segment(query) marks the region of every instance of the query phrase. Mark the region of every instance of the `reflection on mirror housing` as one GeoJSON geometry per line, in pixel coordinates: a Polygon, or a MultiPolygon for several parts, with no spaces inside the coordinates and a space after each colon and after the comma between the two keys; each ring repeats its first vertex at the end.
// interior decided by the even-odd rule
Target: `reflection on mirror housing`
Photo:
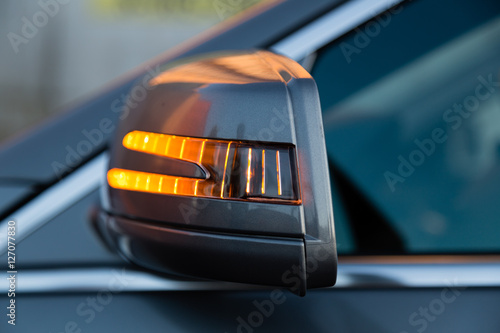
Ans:
{"type": "Polygon", "coordinates": [[[98,224],[101,234],[122,255],[136,264],[162,272],[200,278],[285,287],[302,296],[307,289],[334,285],[336,278],[337,261],[327,160],[318,93],[314,80],[299,64],[285,57],[265,51],[252,51],[211,55],[177,63],[150,80],[147,95],[120,124],[111,150],[107,181],[102,190],[102,210],[98,224]]]}

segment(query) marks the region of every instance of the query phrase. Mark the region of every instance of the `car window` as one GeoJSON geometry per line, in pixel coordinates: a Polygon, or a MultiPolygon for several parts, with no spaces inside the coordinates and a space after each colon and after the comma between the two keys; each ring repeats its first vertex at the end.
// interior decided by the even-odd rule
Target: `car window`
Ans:
{"type": "Polygon", "coordinates": [[[371,211],[360,200],[346,200],[339,177],[334,174],[332,187],[339,253],[356,253],[367,238],[378,238],[373,245],[400,239],[403,251],[410,253],[456,253],[499,252],[500,248],[500,51],[500,4],[497,0],[465,1],[442,1],[422,0],[403,3],[320,50],[312,72],[320,92],[328,156],[332,164],[384,219],[386,224],[379,229],[371,211]],[[362,220],[361,228],[390,230],[393,234],[376,233],[360,239],[350,211],[358,210],[357,218],[362,220]]]}

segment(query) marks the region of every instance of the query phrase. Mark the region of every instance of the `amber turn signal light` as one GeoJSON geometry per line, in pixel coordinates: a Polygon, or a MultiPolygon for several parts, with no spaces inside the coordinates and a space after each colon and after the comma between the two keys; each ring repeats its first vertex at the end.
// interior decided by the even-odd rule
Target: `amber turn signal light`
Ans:
{"type": "Polygon", "coordinates": [[[132,150],[193,163],[203,170],[206,178],[195,178],[145,172],[115,168],[109,170],[107,176],[109,185],[114,188],[126,190],[161,194],[239,200],[255,200],[259,201],[289,204],[300,204],[300,193],[295,151],[294,145],[275,144],[277,145],[249,142],[196,138],[140,131],[132,131],[125,136],[122,143],[125,148],[132,150]]]}

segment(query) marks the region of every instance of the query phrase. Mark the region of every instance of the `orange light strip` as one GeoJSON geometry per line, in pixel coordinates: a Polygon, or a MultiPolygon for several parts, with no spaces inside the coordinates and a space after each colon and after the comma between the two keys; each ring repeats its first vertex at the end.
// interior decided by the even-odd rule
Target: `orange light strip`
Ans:
{"type": "Polygon", "coordinates": [[[251,147],[250,149],[249,147],[248,154],[248,158],[247,175],[246,192],[247,194],[250,193],[250,188],[251,170],[252,150],[251,147]]]}
{"type": "Polygon", "coordinates": [[[196,197],[197,193],[199,180],[197,180],[195,184],[194,194],[196,197]]]}
{"type": "MultiPolygon", "coordinates": [[[[171,141],[172,137],[173,136],[169,136],[169,139],[168,137],[167,142],[165,152],[166,153],[162,154],[157,153],[157,155],[160,155],[169,156],[168,154],[171,141]]],[[[129,148],[127,149],[132,149],[133,151],[133,148],[129,147],[127,147],[124,143],[124,147],[129,148]]],[[[131,135],[131,133],[130,133],[126,135],[131,135]]]]}
{"type": "Polygon", "coordinates": [[[180,177],[143,172],[122,169],[114,168],[108,171],[107,177],[109,185],[113,188],[143,192],[166,194],[173,194],[185,196],[195,196],[198,189],[198,182],[203,183],[210,183],[207,181],[199,181],[201,179],[185,177],[180,177]]]}
{"type": "Polygon", "coordinates": [[[207,140],[206,139],[204,140],[203,141],[200,152],[199,157],[198,163],[201,164],[203,156],[205,145],[207,140]]]}
{"type": "Polygon", "coordinates": [[[261,193],[264,194],[265,194],[265,150],[262,150],[262,178],[261,193]]]}
{"type": "Polygon", "coordinates": [[[179,159],[182,159],[185,147],[186,141],[188,139],[183,139],[181,147],[180,156],[179,154],[179,159]]]}
{"type": "MultiPolygon", "coordinates": [[[[283,203],[296,204],[301,204],[300,197],[295,195],[283,195],[281,167],[287,168],[289,164],[284,163],[292,156],[286,153],[280,157],[280,148],[267,144],[255,144],[251,147],[250,143],[228,140],[216,140],[139,131],[132,131],[124,136],[122,143],[125,148],[143,153],[176,159],[192,163],[198,166],[204,171],[204,176],[196,177],[192,175],[188,177],[160,174],[116,168],[109,170],[107,176],[109,185],[113,188],[132,191],[185,196],[216,198],[236,200],[253,200],[265,202],[280,199],[283,203]],[[266,151],[276,152],[277,184],[270,184],[273,189],[266,188],[266,151]],[[243,155],[244,150],[248,150],[248,156],[243,155]],[[275,194],[265,196],[266,192],[275,194]],[[247,165],[245,170],[244,163],[247,159],[247,165]],[[284,159],[282,166],[280,158],[284,159]],[[257,170],[261,165],[262,171],[257,170]],[[241,188],[244,183],[246,187],[241,188]]],[[[284,193],[292,191],[289,184],[284,193]]]]}
{"type": "Polygon", "coordinates": [[[277,174],[278,191],[278,195],[282,195],[281,177],[280,159],[280,156],[279,151],[276,151],[276,156],[277,174]]]}
{"type": "MultiPolygon", "coordinates": [[[[171,135],[138,131],[132,131],[125,136],[122,142],[124,147],[128,149],[156,155],[188,161],[201,164],[207,140],[208,139],[202,139],[171,135]]],[[[219,143],[226,145],[228,141],[209,140],[213,143],[219,143]]]]}
{"type": "Polygon", "coordinates": [[[229,143],[227,148],[225,160],[224,167],[223,177],[221,189],[220,197],[223,198],[226,173],[227,168],[228,160],[230,149],[231,143],[229,143]]]}

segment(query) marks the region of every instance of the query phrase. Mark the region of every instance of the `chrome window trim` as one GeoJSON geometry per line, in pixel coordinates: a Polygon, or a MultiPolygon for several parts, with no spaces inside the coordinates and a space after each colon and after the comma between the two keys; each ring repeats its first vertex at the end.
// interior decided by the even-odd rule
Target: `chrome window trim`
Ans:
{"type": "MultiPolygon", "coordinates": [[[[235,290],[240,290],[255,289],[260,287],[227,282],[198,280],[183,280],[180,278],[166,278],[151,272],[143,271],[135,269],[128,267],[68,268],[24,270],[18,274],[16,293],[50,293],[61,292],[65,293],[74,292],[98,292],[104,290],[127,292],[168,291],[235,290]]],[[[6,293],[8,288],[2,285],[6,293]]]]}
{"type": "Polygon", "coordinates": [[[453,286],[458,287],[500,287],[500,263],[491,262],[489,263],[466,263],[440,264],[436,263],[416,264],[382,264],[378,263],[374,264],[368,263],[344,264],[339,264],[338,287],[343,288],[372,287],[411,288],[441,288],[453,286]]]}
{"type": "MultiPolygon", "coordinates": [[[[16,292],[20,294],[28,293],[83,292],[97,292],[119,287],[119,292],[178,291],[192,291],[211,290],[224,291],[265,290],[273,287],[258,286],[217,281],[191,280],[184,280],[173,277],[163,277],[150,272],[135,269],[127,266],[126,268],[81,268],[24,270],[19,273],[16,292]]],[[[361,288],[435,288],[458,287],[468,288],[483,287],[500,287],[500,263],[491,263],[420,264],[350,264],[340,263],[338,267],[338,282],[332,289],[361,288]]],[[[6,293],[8,288],[6,284],[2,284],[2,292],[6,293]]]]}
{"type": "Polygon", "coordinates": [[[51,187],[4,220],[0,224],[0,255],[4,254],[7,250],[7,235],[8,221],[16,221],[16,227],[15,244],[17,245],[25,238],[71,206],[79,200],[98,188],[104,176],[104,171],[108,161],[106,153],[101,154],[74,172],[51,187]]]}

